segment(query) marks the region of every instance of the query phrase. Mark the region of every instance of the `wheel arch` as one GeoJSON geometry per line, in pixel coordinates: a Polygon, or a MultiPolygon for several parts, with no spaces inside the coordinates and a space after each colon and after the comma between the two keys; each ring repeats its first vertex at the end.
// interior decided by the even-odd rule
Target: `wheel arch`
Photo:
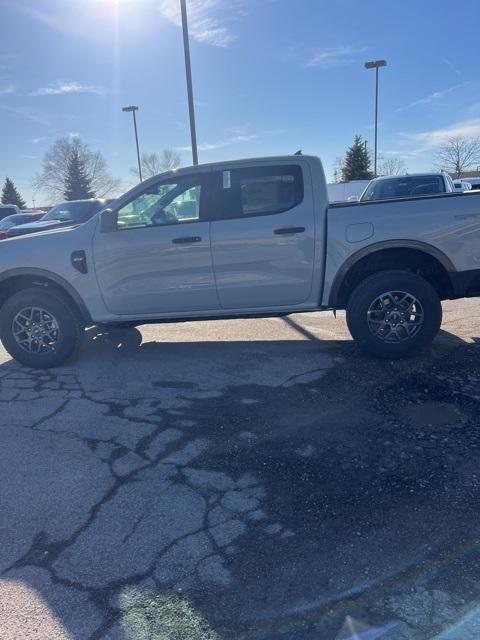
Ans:
{"type": "Polygon", "coordinates": [[[329,297],[328,306],[334,309],[345,308],[350,294],[359,283],[373,273],[389,269],[397,269],[418,273],[433,285],[442,299],[457,297],[452,275],[457,271],[448,257],[440,250],[425,242],[409,240],[401,241],[396,240],[376,243],[363,248],[348,257],[336,272],[332,285],[329,297]]]}
{"type": "Polygon", "coordinates": [[[50,271],[41,269],[18,268],[5,271],[0,274],[0,307],[14,293],[23,289],[33,287],[45,287],[50,288],[61,294],[63,298],[68,301],[83,324],[91,324],[92,320],[89,312],[83,300],[76,289],[65,279],[50,271]]]}

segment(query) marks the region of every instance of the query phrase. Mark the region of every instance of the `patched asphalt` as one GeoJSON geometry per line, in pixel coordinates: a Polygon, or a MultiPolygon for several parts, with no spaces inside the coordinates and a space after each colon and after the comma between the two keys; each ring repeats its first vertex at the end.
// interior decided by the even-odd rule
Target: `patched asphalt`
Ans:
{"type": "Polygon", "coordinates": [[[143,640],[374,640],[474,640],[480,637],[480,522],[480,426],[479,305],[473,300],[445,303],[443,330],[430,351],[400,362],[379,361],[360,355],[348,336],[343,318],[325,314],[294,315],[286,318],[177,324],[108,331],[89,329],[81,356],[67,366],[51,371],[31,371],[13,363],[4,351],[0,351],[0,639],[143,640]]]}

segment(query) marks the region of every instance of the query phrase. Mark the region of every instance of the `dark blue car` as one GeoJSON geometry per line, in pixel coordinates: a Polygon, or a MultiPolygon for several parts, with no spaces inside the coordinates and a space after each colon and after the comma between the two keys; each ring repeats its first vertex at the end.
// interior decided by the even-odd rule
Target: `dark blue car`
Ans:
{"type": "Polygon", "coordinates": [[[7,231],[7,238],[63,227],[81,224],[87,221],[100,210],[106,207],[112,200],[100,198],[98,199],[68,201],[58,204],[51,209],[39,220],[26,224],[19,225],[11,228],[7,231]]]}

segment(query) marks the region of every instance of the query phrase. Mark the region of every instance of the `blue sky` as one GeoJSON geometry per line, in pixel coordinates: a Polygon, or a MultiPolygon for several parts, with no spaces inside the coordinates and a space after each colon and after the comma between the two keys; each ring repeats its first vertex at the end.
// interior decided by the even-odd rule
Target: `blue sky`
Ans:
{"type": "MultiPolygon", "coordinates": [[[[335,158],[343,153],[358,132],[373,146],[374,73],[363,68],[364,60],[386,58],[389,66],[381,71],[379,149],[384,156],[400,156],[410,171],[430,169],[436,148],[447,135],[480,135],[480,89],[477,22],[478,1],[464,0],[460,8],[443,0],[188,0],[191,35],[191,48],[200,162],[293,152],[298,149],[321,156],[330,179],[335,158]]],[[[136,163],[131,118],[120,109],[131,102],[139,105],[138,119],[141,150],[151,152],[173,147],[180,150],[184,164],[190,164],[188,118],[178,0],[0,0],[0,181],[8,174],[31,203],[31,181],[48,146],[59,136],[78,135],[94,149],[103,152],[113,173],[123,179],[124,190],[133,184],[129,169],[136,163]]],[[[36,194],[38,205],[43,195],[36,194]]]]}

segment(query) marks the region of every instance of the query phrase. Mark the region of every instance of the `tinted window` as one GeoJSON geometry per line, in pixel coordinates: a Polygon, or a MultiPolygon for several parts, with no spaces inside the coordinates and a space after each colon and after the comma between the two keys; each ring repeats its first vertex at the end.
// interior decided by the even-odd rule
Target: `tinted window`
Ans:
{"type": "Polygon", "coordinates": [[[64,202],[52,208],[43,216],[42,221],[62,221],[83,222],[90,218],[99,208],[98,203],[86,202],[64,202]]]}
{"type": "Polygon", "coordinates": [[[396,178],[374,181],[368,186],[361,200],[366,201],[395,198],[409,197],[413,197],[436,194],[445,192],[445,185],[442,176],[403,176],[396,178]]]}
{"type": "Polygon", "coordinates": [[[118,210],[117,224],[119,229],[124,229],[171,224],[179,224],[198,221],[200,217],[200,203],[202,188],[201,179],[198,175],[181,177],[158,183],[149,187],[118,210]]]}
{"type": "Polygon", "coordinates": [[[223,218],[230,218],[277,214],[288,210],[298,205],[303,199],[303,184],[302,171],[299,166],[273,166],[271,167],[256,167],[223,171],[221,175],[221,210],[219,214],[223,218]]]}

